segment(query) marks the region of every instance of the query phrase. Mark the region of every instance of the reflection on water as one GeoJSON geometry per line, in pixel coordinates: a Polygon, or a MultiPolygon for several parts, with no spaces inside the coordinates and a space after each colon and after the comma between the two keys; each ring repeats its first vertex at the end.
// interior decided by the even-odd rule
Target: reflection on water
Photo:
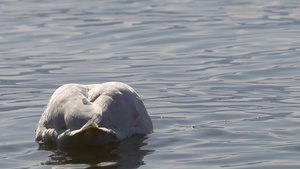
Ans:
{"type": "MultiPolygon", "coordinates": [[[[55,147],[52,151],[50,147],[45,150],[53,152],[48,155],[48,160],[40,163],[46,165],[65,165],[58,168],[68,168],[68,164],[71,167],[75,167],[69,164],[86,164],[90,166],[87,168],[95,168],[99,167],[104,168],[137,168],[142,165],[144,165],[143,157],[155,150],[148,150],[141,148],[147,144],[144,143],[145,137],[135,136],[132,137],[118,143],[113,143],[105,145],[94,147],[65,147],[58,150],[55,147]]],[[[44,147],[40,147],[40,150],[43,150],[44,147]]]]}

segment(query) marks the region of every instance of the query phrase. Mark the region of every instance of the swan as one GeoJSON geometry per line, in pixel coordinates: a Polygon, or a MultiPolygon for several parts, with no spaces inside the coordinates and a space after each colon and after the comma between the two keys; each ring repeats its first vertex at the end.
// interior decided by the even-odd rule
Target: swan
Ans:
{"type": "Polygon", "coordinates": [[[36,131],[36,136],[35,141],[40,144],[48,144],[61,146],[84,145],[98,145],[105,144],[122,140],[136,134],[143,135],[153,132],[153,125],[149,115],[141,99],[134,89],[128,85],[120,82],[105,82],[107,83],[86,85],[76,84],[67,84],[63,85],[56,90],[51,97],[48,104],[39,121],[36,131]]]}

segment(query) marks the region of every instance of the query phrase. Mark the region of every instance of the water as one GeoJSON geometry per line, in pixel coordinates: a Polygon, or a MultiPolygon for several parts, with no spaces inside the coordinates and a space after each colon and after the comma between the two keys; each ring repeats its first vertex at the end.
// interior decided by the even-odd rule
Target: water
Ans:
{"type": "Polygon", "coordinates": [[[251,169],[300,168],[300,147],[300,85],[300,29],[300,2],[291,0],[263,1],[216,0],[208,1],[167,1],[138,1],[132,0],[110,1],[69,1],[26,0],[22,1],[7,0],[0,2],[0,161],[0,168],[52,168],[56,169],[67,168],[209,168],[251,169]],[[83,84],[100,83],[107,81],[120,81],[131,85],[141,95],[154,123],[154,133],[144,138],[134,137],[120,143],[89,150],[40,150],[34,140],[36,125],[52,93],[61,85],[67,83],[79,83],[83,84]]]}

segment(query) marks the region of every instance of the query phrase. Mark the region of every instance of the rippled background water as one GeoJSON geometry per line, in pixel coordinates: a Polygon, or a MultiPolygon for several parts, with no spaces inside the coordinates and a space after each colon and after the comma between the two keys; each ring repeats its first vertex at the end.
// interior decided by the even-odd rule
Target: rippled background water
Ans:
{"type": "Polygon", "coordinates": [[[0,168],[102,168],[225,168],[236,169],[269,168],[300,168],[300,85],[300,2],[292,0],[241,1],[237,0],[194,0],[175,1],[167,0],[155,1],[118,0],[106,1],[89,0],[83,1],[64,0],[60,1],[38,0],[1,0],[0,6],[0,168]],[[154,123],[155,131],[146,138],[133,137],[118,144],[110,145],[90,150],[40,150],[34,140],[36,125],[52,93],[61,85],[67,83],[79,83],[83,84],[100,83],[107,81],[122,81],[134,87],[142,97],[154,123]]]}

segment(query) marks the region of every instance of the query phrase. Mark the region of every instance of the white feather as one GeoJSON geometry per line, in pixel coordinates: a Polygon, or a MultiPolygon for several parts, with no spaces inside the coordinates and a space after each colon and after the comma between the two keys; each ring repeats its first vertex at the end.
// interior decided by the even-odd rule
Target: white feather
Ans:
{"type": "Polygon", "coordinates": [[[76,84],[67,84],[60,87],[54,92],[43,114],[40,119],[36,132],[36,141],[40,143],[63,145],[93,145],[104,144],[124,139],[136,134],[147,134],[153,132],[153,127],[152,122],[141,99],[135,91],[129,86],[123,83],[117,82],[108,82],[101,84],[84,85],[76,84]]]}

